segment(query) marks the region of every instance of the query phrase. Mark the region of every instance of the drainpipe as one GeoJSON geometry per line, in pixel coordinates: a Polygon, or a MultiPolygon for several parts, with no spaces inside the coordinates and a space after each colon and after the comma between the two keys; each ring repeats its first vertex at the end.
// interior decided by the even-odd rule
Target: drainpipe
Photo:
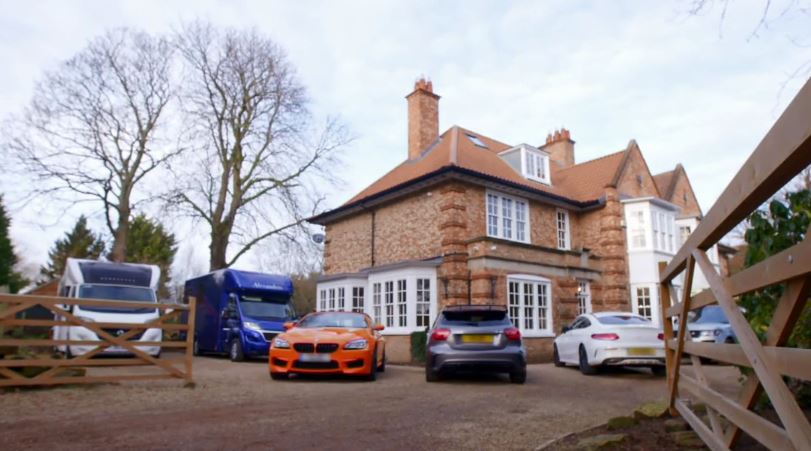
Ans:
{"type": "Polygon", "coordinates": [[[371,210],[371,237],[370,244],[371,248],[370,250],[371,256],[371,267],[375,267],[375,246],[376,224],[376,210],[371,210]]]}
{"type": "Polygon", "coordinates": [[[472,273],[469,269],[468,274],[468,305],[472,305],[472,273]]]}

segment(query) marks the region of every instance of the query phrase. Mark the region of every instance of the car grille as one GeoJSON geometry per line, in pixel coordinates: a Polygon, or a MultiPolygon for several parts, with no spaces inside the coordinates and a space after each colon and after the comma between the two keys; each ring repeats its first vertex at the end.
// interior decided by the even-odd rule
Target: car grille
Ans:
{"type": "Polygon", "coordinates": [[[334,361],[324,362],[303,362],[298,360],[294,362],[293,367],[301,369],[338,369],[339,367],[338,362],[334,361]]]}
{"type": "MultiPolygon", "coordinates": [[[[115,337],[121,336],[129,331],[129,329],[117,328],[103,328],[102,330],[107,333],[115,337]]],[[[138,340],[142,337],[146,330],[140,330],[127,340],[138,340]]]]}
{"type": "Polygon", "coordinates": [[[293,346],[296,351],[302,353],[311,353],[315,352],[315,348],[314,344],[310,343],[295,343],[293,346]]]}
{"type": "Polygon", "coordinates": [[[338,350],[339,346],[338,344],[330,343],[321,343],[316,345],[316,352],[321,353],[330,353],[334,352],[338,350]]]}
{"type": "Polygon", "coordinates": [[[263,335],[265,339],[265,340],[269,342],[273,340],[278,333],[272,332],[274,333],[268,332],[264,332],[263,335]]]}
{"type": "Polygon", "coordinates": [[[340,345],[333,343],[320,343],[316,345],[312,343],[297,343],[293,345],[293,346],[296,351],[302,353],[331,353],[337,351],[340,345]]]}

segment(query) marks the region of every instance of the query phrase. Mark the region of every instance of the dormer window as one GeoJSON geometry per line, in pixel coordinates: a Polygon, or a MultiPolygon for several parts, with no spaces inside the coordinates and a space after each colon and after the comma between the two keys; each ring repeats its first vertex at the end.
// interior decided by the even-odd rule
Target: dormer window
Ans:
{"type": "Polygon", "coordinates": [[[527,144],[521,144],[499,154],[513,169],[527,179],[550,185],[551,185],[550,172],[550,161],[549,154],[544,151],[527,144]]]}
{"type": "Polygon", "coordinates": [[[548,157],[544,154],[526,149],[524,150],[525,169],[525,177],[536,180],[548,184],[548,157]]]}

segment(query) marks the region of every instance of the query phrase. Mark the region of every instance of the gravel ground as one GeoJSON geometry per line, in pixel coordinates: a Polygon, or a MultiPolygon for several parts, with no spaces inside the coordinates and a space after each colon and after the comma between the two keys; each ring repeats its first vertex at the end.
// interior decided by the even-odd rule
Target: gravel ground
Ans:
{"type": "MultiPolygon", "coordinates": [[[[182,382],[173,380],[9,392],[0,394],[0,441],[4,450],[29,449],[345,449],[533,449],[549,440],[603,423],[611,417],[630,413],[635,406],[647,401],[665,398],[666,380],[652,376],[646,371],[618,370],[597,376],[585,377],[573,368],[556,368],[550,364],[529,366],[526,385],[511,385],[505,376],[463,377],[427,385],[421,368],[390,365],[375,383],[341,378],[298,378],[287,381],[271,381],[263,362],[233,363],[221,358],[201,357],[195,360],[196,389],[182,388],[182,382]]],[[[710,378],[732,388],[739,372],[727,367],[707,367],[710,378]]]]}

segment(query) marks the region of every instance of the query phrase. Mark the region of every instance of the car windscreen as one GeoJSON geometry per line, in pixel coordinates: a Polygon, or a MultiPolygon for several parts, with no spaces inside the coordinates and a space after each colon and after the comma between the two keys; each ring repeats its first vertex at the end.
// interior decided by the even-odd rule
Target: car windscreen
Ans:
{"type": "Polygon", "coordinates": [[[327,327],[350,328],[364,328],[368,327],[365,315],[357,313],[318,313],[308,315],[295,325],[299,328],[322,328],[327,327]]]}
{"type": "Polygon", "coordinates": [[[240,295],[240,301],[241,311],[244,316],[255,318],[262,318],[282,320],[292,319],[296,314],[290,302],[290,298],[286,296],[280,296],[240,295]]]}
{"type": "MultiPolygon", "coordinates": [[[[155,294],[153,290],[147,287],[85,284],[80,286],[78,292],[78,297],[84,299],[94,299],[145,302],[156,302],[155,294]]],[[[78,307],[83,310],[101,312],[142,313],[151,313],[156,309],[146,308],[111,307],[88,306],[82,305],[78,307]]]]}
{"type": "Polygon", "coordinates": [[[506,311],[500,310],[450,310],[448,311],[443,311],[440,320],[440,324],[444,326],[486,326],[509,325],[511,324],[507,316],[506,311]]]}
{"type": "Polygon", "coordinates": [[[637,316],[629,315],[609,315],[607,316],[598,316],[597,319],[601,324],[606,325],[650,325],[653,323],[651,321],[645,318],[637,316]]]}
{"type": "Polygon", "coordinates": [[[693,323],[727,323],[729,322],[722,308],[718,306],[707,306],[698,311],[694,317],[688,322],[693,323]]]}

